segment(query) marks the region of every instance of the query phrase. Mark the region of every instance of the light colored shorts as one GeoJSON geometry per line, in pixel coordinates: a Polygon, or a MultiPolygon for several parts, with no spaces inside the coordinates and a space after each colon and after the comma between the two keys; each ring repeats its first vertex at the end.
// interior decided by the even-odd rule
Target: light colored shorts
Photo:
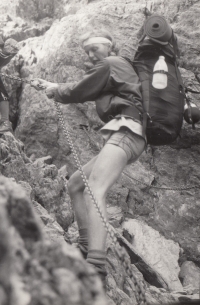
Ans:
{"type": "Polygon", "coordinates": [[[128,164],[129,164],[136,161],[140,156],[144,150],[146,146],[146,142],[144,138],[141,136],[134,133],[127,128],[125,127],[121,127],[119,131],[114,131],[106,142],[105,144],[111,144],[116,145],[122,148],[125,152],[127,156],[128,164]]]}

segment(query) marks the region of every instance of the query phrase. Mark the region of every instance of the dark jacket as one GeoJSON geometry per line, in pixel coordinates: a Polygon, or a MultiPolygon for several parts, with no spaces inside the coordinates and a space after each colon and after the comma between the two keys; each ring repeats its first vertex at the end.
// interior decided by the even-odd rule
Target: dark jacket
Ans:
{"type": "MultiPolygon", "coordinates": [[[[5,54],[1,49],[0,52],[0,68],[6,65],[16,53],[10,54],[5,54]]],[[[6,100],[8,100],[8,94],[2,81],[1,76],[0,79],[0,102],[6,100]]],[[[0,44],[1,42],[3,40],[0,40],[0,44]]]]}
{"type": "Polygon", "coordinates": [[[64,84],[60,84],[55,95],[55,99],[62,103],[83,103],[87,101],[96,101],[96,109],[98,114],[102,121],[107,122],[118,114],[127,115],[137,120],[141,121],[141,115],[143,111],[142,104],[141,86],[139,79],[132,66],[126,59],[116,56],[110,56],[101,61],[88,71],[80,82],[71,84],[68,83],[64,84]]]}

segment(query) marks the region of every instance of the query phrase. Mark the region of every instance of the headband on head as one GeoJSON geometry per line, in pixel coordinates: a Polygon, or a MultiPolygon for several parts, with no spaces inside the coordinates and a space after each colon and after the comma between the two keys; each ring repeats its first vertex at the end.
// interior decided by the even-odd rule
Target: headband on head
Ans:
{"type": "Polygon", "coordinates": [[[83,48],[88,45],[98,43],[110,43],[108,44],[112,45],[112,42],[108,39],[104,37],[93,37],[89,38],[83,42],[83,48]]]}

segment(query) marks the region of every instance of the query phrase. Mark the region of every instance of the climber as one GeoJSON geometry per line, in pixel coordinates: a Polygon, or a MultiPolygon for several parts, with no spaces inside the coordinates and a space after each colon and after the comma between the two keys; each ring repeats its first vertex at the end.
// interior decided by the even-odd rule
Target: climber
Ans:
{"type": "MultiPolygon", "coordinates": [[[[0,112],[1,116],[0,123],[0,134],[1,134],[8,131],[13,132],[11,123],[9,120],[9,97],[1,78],[0,79],[0,112]]],[[[4,41],[1,35],[0,38],[0,68],[1,68],[6,65],[17,52],[18,52],[17,41],[11,38],[7,39],[4,43],[4,41]]]]}
{"type": "MultiPolygon", "coordinates": [[[[91,188],[105,218],[107,219],[106,204],[106,194],[119,177],[126,165],[136,161],[144,150],[146,144],[142,129],[142,100],[139,79],[130,63],[125,58],[116,55],[116,45],[112,35],[108,32],[103,30],[93,30],[84,34],[81,38],[81,44],[93,65],[80,82],[69,84],[70,83],[60,84],[53,83],[40,79],[33,79],[32,86],[39,90],[38,85],[44,86],[47,97],[53,98],[58,102],[66,104],[75,103],[82,103],[95,100],[97,112],[102,121],[106,123],[101,131],[105,144],[99,154],[89,161],[83,168],[89,182],[91,188]]],[[[106,231],[89,195],[85,190],[84,184],[78,170],[70,178],[68,184],[69,193],[74,209],[80,235],[79,240],[79,247],[83,254],[86,258],[87,262],[95,266],[104,283],[106,274],[105,264],[106,260],[106,231]]]]}

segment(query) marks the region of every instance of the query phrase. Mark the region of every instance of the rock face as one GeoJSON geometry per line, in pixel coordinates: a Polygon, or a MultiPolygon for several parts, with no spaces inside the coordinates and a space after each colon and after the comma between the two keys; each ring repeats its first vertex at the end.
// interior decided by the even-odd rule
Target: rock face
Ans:
{"type": "MultiPolygon", "coordinates": [[[[200,132],[198,123],[195,130],[184,122],[180,138],[168,147],[148,147],[139,160],[127,168],[108,194],[109,219],[113,226],[122,231],[121,222],[128,223],[130,218],[134,225],[131,232],[121,239],[130,256],[131,263],[137,266],[146,282],[148,298],[155,303],[171,302],[178,300],[166,290],[181,290],[182,286],[178,277],[179,268],[177,260],[181,268],[180,276],[182,285],[195,283],[190,278],[190,270],[198,270],[200,263],[200,222],[200,194],[199,190],[200,170],[200,132]],[[164,269],[168,266],[163,253],[160,266],[154,259],[158,261],[163,249],[159,246],[164,243],[166,252],[173,262],[172,278],[164,269]],[[137,250],[128,238],[132,234],[142,239],[148,250],[144,252],[137,243],[137,250]],[[150,242],[150,232],[156,241],[160,241],[157,245],[158,254],[150,259],[149,255],[154,247],[150,242]],[[143,228],[144,235],[140,235],[138,228],[143,228]],[[194,188],[185,188],[190,185],[194,188]]],[[[121,1],[115,2],[108,0],[94,1],[78,0],[62,1],[0,0],[1,31],[4,38],[12,37],[20,41],[21,49],[8,65],[1,70],[5,73],[29,80],[38,77],[54,82],[72,82],[80,80],[88,65],[88,59],[79,45],[79,36],[86,28],[104,26],[114,34],[120,50],[119,54],[133,57],[138,43],[138,34],[145,19],[143,12],[146,4],[154,12],[165,16],[178,36],[181,54],[179,61],[184,82],[195,90],[200,90],[199,82],[200,76],[199,40],[199,20],[200,5],[199,1],[166,0],[144,1],[121,1]]],[[[0,164],[1,174],[16,181],[25,190],[42,221],[43,232],[52,242],[56,239],[64,240],[74,219],[66,186],[66,180],[76,169],[70,148],[63,133],[63,129],[59,122],[54,102],[46,98],[45,93],[34,90],[29,84],[7,79],[3,79],[10,96],[10,118],[13,124],[14,136],[8,133],[0,137],[0,164]]],[[[102,146],[102,139],[98,131],[103,124],[96,115],[94,102],[61,106],[65,125],[69,132],[83,164],[96,155],[102,146]]],[[[107,284],[110,289],[109,295],[117,305],[125,298],[127,303],[135,302],[134,295],[123,281],[118,280],[116,273],[109,266],[111,275],[107,284]]],[[[58,269],[54,274],[55,282],[64,281],[67,271],[58,269]]],[[[10,270],[6,275],[2,296],[6,299],[6,290],[10,283],[10,270]]],[[[36,257],[45,255],[52,245],[48,244],[45,249],[39,248],[36,257]]],[[[200,107],[199,95],[189,94],[193,102],[200,107]]],[[[27,303],[31,295],[24,293],[25,302],[20,299],[21,304],[27,303]]],[[[116,270],[120,271],[119,264],[111,252],[110,256],[116,263],[116,270]]],[[[42,296],[42,291],[36,283],[34,294],[39,290],[42,296]]],[[[5,263],[5,269],[9,267],[12,258],[5,263]]],[[[5,217],[1,223],[7,226],[5,217]]],[[[5,246],[5,253],[10,251],[5,246]]],[[[55,295],[51,295],[51,303],[55,295]]],[[[11,234],[2,229],[5,234],[11,234]]],[[[57,268],[63,268],[63,264],[57,268]]]]}
{"type": "Polygon", "coordinates": [[[1,158],[0,162],[1,174],[7,177],[14,178],[18,182],[22,181],[21,185],[29,192],[32,199],[36,201],[48,210],[48,211],[62,226],[65,230],[73,222],[73,214],[69,198],[66,189],[66,180],[65,178],[52,163],[52,158],[42,158],[32,161],[28,158],[24,152],[24,146],[22,142],[16,140],[11,133],[5,133],[0,139],[0,150],[1,158]],[[27,183],[23,185],[23,181],[27,183]]]}
{"type": "Polygon", "coordinates": [[[83,260],[78,250],[74,249],[65,242],[51,241],[43,233],[42,227],[39,218],[34,211],[30,201],[23,189],[10,179],[2,177],[0,179],[0,233],[1,237],[0,242],[1,253],[0,260],[0,288],[1,304],[17,305],[42,304],[108,304],[105,297],[100,280],[96,275],[83,260]]]}

